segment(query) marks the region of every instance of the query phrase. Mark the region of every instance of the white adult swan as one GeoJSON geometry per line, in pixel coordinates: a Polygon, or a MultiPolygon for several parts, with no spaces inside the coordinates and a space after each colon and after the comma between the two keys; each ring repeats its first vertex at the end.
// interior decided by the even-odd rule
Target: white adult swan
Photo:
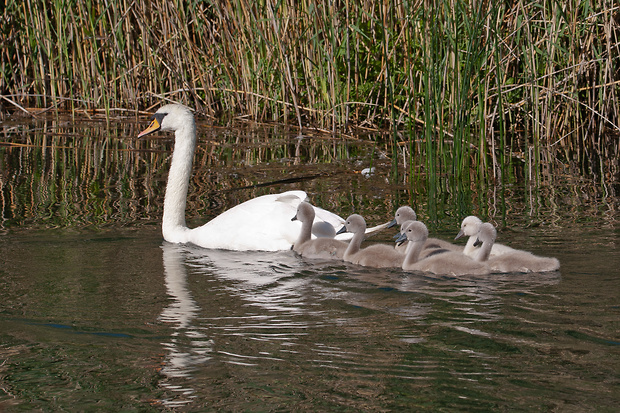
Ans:
{"type": "MultiPolygon", "coordinates": [[[[140,138],[159,130],[175,132],[175,142],[165,195],[162,225],[162,233],[165,240],[174,243],[191,243],[201,247],[244,251],[251,250],[273,251],[289,250],[299,235],[301,228],[300,222],[292,222],[290,218],[295,215],[298,205],[308,197],[304,191],[290,191],[279,194],[264,195],[247,201],[228,210],[202,226],[194,229],[187,228],[185,218],[186,201],[196,142],[196,128],[193,114],[186,106],[175,104],[167,104],[158,109],[148,127],[137,136],[140,138]]],[[[326,221],[334,227],[339,227],[345,221],[336,214],[315,207],[317,220],[326,221]]]]}
{"type": "Polygon", "coordinates": [[[496,256],[490,256],[490,251],[495,241],[497,234],[495,227],[490,223],[482,223],[480,227],[476,243],[483,245],[475,259],[485,264],[490,268],[492,272],[508,273],[521,272],[525,273],[530,272],[545,272],[558,270],[560,266],[559,260],[552,257],[543,257],[537,256],[529,252],[520,250],[515,250],[496,256]]]}

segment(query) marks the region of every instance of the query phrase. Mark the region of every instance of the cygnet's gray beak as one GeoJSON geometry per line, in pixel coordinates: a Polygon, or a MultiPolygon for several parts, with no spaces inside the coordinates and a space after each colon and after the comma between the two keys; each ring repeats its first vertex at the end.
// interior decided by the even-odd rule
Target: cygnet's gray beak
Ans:
{"type": "Polygon", "coordinates": [[[397,245],[400,245],[406,241],[407,241],[407,237],[405,233],[400,233],[399,232],[398,237],[395,242],[396,242],[397,245]]]}

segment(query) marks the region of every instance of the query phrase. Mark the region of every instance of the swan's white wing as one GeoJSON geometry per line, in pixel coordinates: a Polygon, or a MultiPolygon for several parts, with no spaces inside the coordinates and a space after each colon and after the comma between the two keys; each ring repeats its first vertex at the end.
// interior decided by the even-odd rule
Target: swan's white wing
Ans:
{"type": "Polygon", "coordinates": [[[313,206],[315,211],[315,221],[322,221],[326,222],[330,224],[337,229],[340,229],[341,226],[344,225],[345,220],[343,218],[336,214],[316,206],[313,206]]]}
{"type": "Polygon", "coordinates": [[[298,221],[290,221],[295,216],[298,205],[307,197],[305,191],[289,191],[281,194],[270,194],[251,199],[226,211],[201,227],[191,230],[189,241],[194,244],[206,248],[214,248],[243,251],[252,250],[273,251],[288,250],[298,237],[302,224],[298,221]]]}
{"type": "MultiPolygon", "coordinates": [[[[289,250],[299,236],[302,224],[298,221],[290,221],[296,215],[299,204],[307,199],[306,192],[294,190],[278,194],[270,194],[251,199],[224,212],[207,223],[200,227],[190,230],[187,239],[191,243],[205,248],[244,251],[254,250],[261,251],[274,251],[289,250]]],[[[315,222],[327,222],[337,230],[344,224],[345,220],[336,214],[315,206],[315,222]]],[[[349,233],[339,234],[336,238],[342,240],[350,239],[353,234],[349,233]]],[[[368,229],[367,234],[384,228],[387,223],[368,229]]]]}

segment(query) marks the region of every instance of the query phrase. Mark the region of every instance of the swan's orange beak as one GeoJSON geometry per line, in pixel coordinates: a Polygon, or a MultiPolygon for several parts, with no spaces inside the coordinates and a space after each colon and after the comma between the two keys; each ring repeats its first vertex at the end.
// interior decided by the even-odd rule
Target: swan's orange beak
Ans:
{"type": "Polygon", "coordinates": [[[147,128],[140,133],[139,132],[138,138],[140,138],[152,133],[160,129],[161,127],[160,121],[159,121],[155,116],[147,128]]]}

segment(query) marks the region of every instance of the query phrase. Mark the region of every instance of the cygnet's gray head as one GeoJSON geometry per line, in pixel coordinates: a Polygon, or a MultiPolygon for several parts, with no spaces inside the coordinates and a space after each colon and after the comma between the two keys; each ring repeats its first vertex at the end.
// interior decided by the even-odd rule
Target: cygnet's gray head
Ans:
{"type": "Polygon", "coordinates": [[[354,233],[365,232],[366,228],[366,223],[364,218],[360,215],[356,214],[351,214],[346,220],[344,226],[336,233],[339,234],[346,232],[354,233]]]}
{"type": "Polygon", "coordinates": [[[397,225],[401,225],[405,222],[410,220],[417,221],[417,216],[415,212],[411,207],[407,206],[401,206],[396,210],[394,219],[388,224],[388,229],[397,225]]]}
{"type": "Polygon", "coordinates": [[[421,222],[417,221],[410,221],[404,229],[403,233],[406,237],[409,242],[413,242],[424,241],[428,238],[429,233],[426,225],[421,222]]]}
{"type": "Polygon", "coordinates": [[[297,208],[296,215],[290,221],[298,220],[304,222],[313,221],[315,217],[315,212],[313,206],[307,202],[303,201],[305,202],[301,202],[297,208]]]}

